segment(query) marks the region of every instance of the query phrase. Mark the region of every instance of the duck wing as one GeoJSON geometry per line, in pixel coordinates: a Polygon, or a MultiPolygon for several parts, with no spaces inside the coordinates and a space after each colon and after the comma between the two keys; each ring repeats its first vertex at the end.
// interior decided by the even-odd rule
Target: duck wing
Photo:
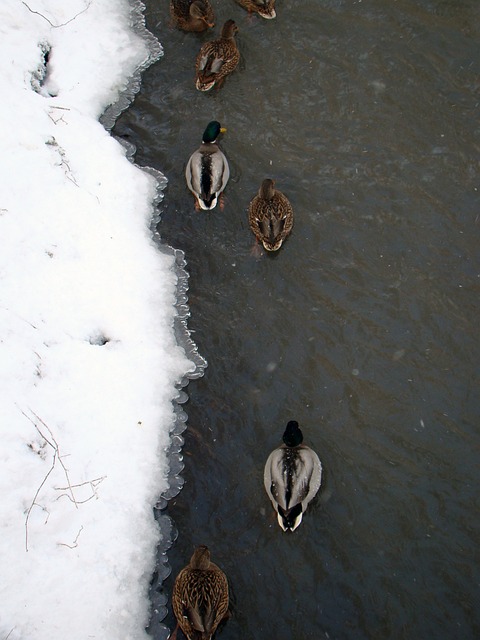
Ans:
{"type": "Polygon", "coordinates": [[[296,505],[301,503],[304,509],[308,503],[318,491],[321,481],[321,465],[317,455],[308,447],[293,448],[281,447],[272,452],[267,460],[264,475],[264,485],[274,507],[278,504],[285,512],[296,505]]]}
{"type": "Polygon", "coordinates": [[[322,469],[320,461],[316,453],[309,447],[302,445],[297,452],[298,456],[296,469],[297,473],[296,482],[294,483],[291,500],[293,504],[301,503],[303,511],[319,490],[321,483],[321,477],[322,469]]]}
{"type": "Polygon", "coordinates": [[[228,181],[230,175],[229,166],[226,157],[217,145],[202,145],[198,150],[193,153],[188,162],[185,173],[188,188],[206,205],[206,208],[210,208],[214,200],[224,189],[228,181]]]}
{"type": "Polygon", "coordinates": [[[184,612],[184,617],[188,619],[191,626],[194,630],[199,632],[204,633],[206,629],[202,620],[202,617],[198,608],[190,605],[185,607],[184,612]]]}
{"type": "Polygon", "coordinates": [[[274,216],[266,216],[261,219],[257,219],[257,224],[261,234],[270,244],[274,245],[278,239],[280,239],[285,233],[285,218],[278,218],[274,216]]]}
{"type": "Polygon", "coordinates": [[[219,40],[207,43],[202,47],[197,57],[196,68],[198,73],[205,77],[215,74],[225,75],[231,71],[237,66],[239,59],[239,53],[234,43],[219,40]]]}
{"type": "Polygon", "coordinates": [[[197,638],[210,638],[221,620],[228,614],[228,583],[225,574],[212,562],[211,569],[204,571],[193,570],[186,568],[180,573],[175,582],[172,597],[173,610],[182,630],[188,637],[197,638]]]}
{"type": "Polygon", "coordinates": [[[250,223],[253,231],[257,237],[261,237],[273,245],[289,234],[293,226],[293,210],[287,198],[277,191],[271,200],[266,200],[258,196],[253,199],[250,208],[250,223]]]}

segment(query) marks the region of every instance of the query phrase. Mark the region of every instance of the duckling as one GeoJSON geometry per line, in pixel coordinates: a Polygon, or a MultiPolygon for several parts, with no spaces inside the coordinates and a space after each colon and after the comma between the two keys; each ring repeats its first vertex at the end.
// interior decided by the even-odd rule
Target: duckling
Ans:
{"type": "Polygon", "coordinates": [[[229,593],[227,578],[222,570],[210,560],[210,550],[204,545],[200,545],[195,550],[188,565],[181,570],[176,579],[173,587],[172,602],[173,610],[178,622],[177,626],[171,638],[176,638],[178,627],[180,627],[188,640],[211,640],[220,622],[228,617],[229,593]]]}
{"type": "Polygon", "coordinates": [[[227,20],[223,26],[220,38],[206,43],[201,48],[196,59],[196,88],[200,91],[208,91],[214,86],[220,88],[224,82],[226,77],[236,68],[240,59],[240,55],[235,40],[235,35],[238,30],[237,26],[233,20],[227,20]]]}
{"type": "Polygon", "coordinates": [[[250,14],[254,12],[259,14],[262,17],[266,19],[272,19],[276,17],[275,6],[275,0],[236,0],[239,5],[248,10],[250,14]]]}
{"type": "Polygon", "coordinates": [[[170,13],[173,20],[178,28],[185,31],[198,32],[204,31],[214,26],[214,13],[209,0],[170,0],[170,13]]]}
{"type": "Polygon", "coordinates": [[[278,522],[283,531],[294,531],[301,523],[303,514],[309,503],[319,490],[321,484],[322,466],[316,453],[310,448],[303,444],[303,435],[297,421],[291,421],[287,424],[283,437],[283,444],[269,455],[264,469],[264,486],[274,508],[277,512],[278,522]]]}
{"type": "Polygon", "coordinates": [[[216,143],[219,134],[226,132],[226,128],[222,128],[218,121],[212,121],[207,126],[203,134],[201,146],[193,153],[188,161],[185,172],[187,185],[196,198],[195,209],[210,210],[214,209],[219,198],[222,209],[221,195],[227,184],[230,173],[227,159],[216,143]]]}
{"type": "Polygon", "coordinates": [[[271,252],[277,250],[281,247],[283,242],[290,233],[293,226],[293,210],[289,201],[285,195],[274,187],[275,181],[267,178],[263,180],[258,193],[250,202],[248,213],[249,223],[252,231],[256,237],[263,245],[266,250],[271,252]]]}

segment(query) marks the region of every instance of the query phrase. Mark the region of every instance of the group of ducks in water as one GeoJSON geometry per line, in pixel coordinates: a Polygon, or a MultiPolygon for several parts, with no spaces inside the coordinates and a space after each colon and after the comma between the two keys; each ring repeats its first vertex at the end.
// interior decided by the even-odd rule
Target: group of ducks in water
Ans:
{"type": "MultiPolygon", "coordinates": [[[[219,200],[222,208],[221,197],[230,176],[228,161],[217,143],[218,136],[226,131],[217,121],[211,121],[203,134],[201,146],[189,157],[185,172],[187,185],[195,197],[195,209],[212,210],[219,200]]],[[[258,192],[249,203],[248,216],[250,227],[256,238],[268,252],[277,251],[291,231],[293,226],[293,209],[287,197],[281,192],[275,188],[275,180],[266,177],[262,183],[258,192]]]]}
{"type": "MultiPolygon", "coordinates": [[[[188,161],[185,174],[188,188],[195,195],[195,209],[212,210],[219,204],[223,209],[223,193],[230,176],[228,161],[217,142],[219,136],[227,131],[217,121],[211,121],[203,133],[201,146],[193,153],[188,161]]],[[[293,209],[287,197],[275,187],[275,181],[267,177],[262,183],[258,192],[249,203],[248,218],[250,227],[256,238],[267,252],[277,251],[292,230],[294,218],[293,209]]],[[[238,66],[240,55],[234,36],[238,31],[236,23],[230,19],[223,25],[220,38],[204,43],[197,56],[195,86],[199,91],[209,91],[214,87],[219,90],[226,78],[238,66]]],[[[214,14],[209,0],[170,0],[170,11],[175,24],[182,30],[200,32],[212,27],[214,23],[214,14]]],[[[275,0],[235,0],[251,13],[255,12],[265,18],[275,18],[275,0]]]]}
{"type": "MultiPolygon", "coordinates": [[[[282,445],[271,452],[264,467],[264,487],[276,512],[278,523],[283,531],[294,531],[300,524],[308,505],[317,493],[321,485],[322,473],[322,466],[317,454],[309,447],[303,443],[303,435],[297,421],[289,421],[284,432],[282,445]]],[[[204,545],[200,545],[195,550],[187,566],[183,568],[175,579],[172,596],[172,607],[178,623],[170,640],[176,639],[178,626],[189,640],[211,640],[219,624],[229,618],[229,589],[226,575],[217,565],[210,560],[210,550],[204,545]]]]}
{"type": "MultiPolygon", "coordinates": [[[[322,466],[317,454],[309,447],[303,444],[303,435],[297,421],[290,421],[286,426],[281,445],[270,453],[264,468],[264,486],[277,515],[278,523],[282,530],[293,532],[300,524],[308,505],[321,486],[322,466]]],[[[175,639],[179,626],[189,640],[210,640],[221,622],[229,617],[229,590],[226,575],[210,558],[210,550],[204,545],[200,545],[195,550],[187,566],[182,569],[175,580],[172,597],[173,609],[178,625],[170,638],[175,639]]],[[[211,210],[220,202],[229,177],[229,168],[227,160],[217,143],[218,136],[226,131],[217,121],[211,121],[205,129],[201,145],[189,158],[185,171],[187,186],[194,195],[196,209],[211,210]]],[[[282,193],[274,188],[274,180],[266,178],[249,206],[249,221],[252,231],[267,251],[277,251],[291,230],[293,225],[293,212],[290,202],[282,193]]],[[[239,55],[234,38],[237,28],[233,20],[228,20],[223,27],[220,39],[205,43],[197,56],[196,73],[196,88],[202,91],[221,86],[227,76],[238,65],[239,55]]],[[[214,15],[209,0],[170,0],[170,12],[177,26],[186,31],[203,31],[214,26],[214,15]]],[[[275,18],[275,0],[236,0],[241,6],[266,18],[275,18]]]]}

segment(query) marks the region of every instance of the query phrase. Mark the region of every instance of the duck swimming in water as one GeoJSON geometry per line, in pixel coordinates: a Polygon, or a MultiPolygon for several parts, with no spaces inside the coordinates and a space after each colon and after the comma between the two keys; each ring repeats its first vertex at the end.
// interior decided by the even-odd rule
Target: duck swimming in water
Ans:
{"type": "Polygon", "coordinates": [[[170,0],[170,14],[177,27],[182,30],[192,32],[202,32],[214,26],[214,13],[209,0],[170,0]]]}
{"type": "Polygon", "coordinates": [[[258,241],[262,243],[265,250],[272,252],[277,250],[281,247],[283,242],[290,233],[293,226],[293,209],[287,197],[281,191],[274,189],[275,181],[268,178],[263,180],[257,195],[251,201],[249,205],[248,216],[251,229],[258,241]]]}
{"type": "Polygon", "coordinates": [[[210,550],[204,545],[200,545],[195,550],[188,565],[181,570],[176,579],[173,587],[172,600],[173,610],[179,624],[172,635],[171,640],[175,638],[179,625],[188,640],[210,640],[222,620],[228,618],[229,592],[227,579],[223,571],[210,560],[210,550]]]}
{"type": "Polygon", "coordinates": [[[266,19],[272,19],[276,17],[275,6],[275,0],[236,0],[239,5],[248,10],[249,14],[254,13],[258,13],[262,17],[266,19]]]}
{"type": "Polygon", "coordinates": [[[233,20],[227,20],[223,26],[220,38],[206,43],[201,48],[196,59],[196,77],[195,82],[197,90],[205,92],[215,87],[219,89],[224,82],[226,77],[236,68],[240,59],[240,54],[235,39],[238,28],[233,20]]]}
{"type": "Polygon", "coordinates": [[[216,143],[218,136],[226,131],[218,121],[212,121],[207,126],[203,134],[201,146],[193,153],[188,161],[185,172],[187,185],[194,195],[196,200],[195,205],[196,209],[210,210],[214,209],[228,181],[230,173],[227,159],[216,143]]]}
{"type": "Polygon", "coordinates": [[[301,524],[302,516],[310,502],[319,490],[321,484],[322,466],[317,454],[310,448],[303,444],[303,435],[296,421],[291,421],[287,424],[283,437],[283,444],[269,455],[264,469],[264,486],[274,508],[277,512],[278,522],[283,531],[293,531],[301,524]]]}

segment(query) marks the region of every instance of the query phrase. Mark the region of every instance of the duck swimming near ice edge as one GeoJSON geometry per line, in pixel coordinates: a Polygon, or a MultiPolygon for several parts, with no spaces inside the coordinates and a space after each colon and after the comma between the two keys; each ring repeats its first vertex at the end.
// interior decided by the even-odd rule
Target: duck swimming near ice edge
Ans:
{"type": "Polygon", "coordinates": [[[283,437],[283,444],[269,454],[264,471],[264,485],[267,493],[277,514],[278,522],[283,531],[294,531],[301,523],[303,514],[306,510],[308,505],[318,491],[321,484],[322,468],[321,463],[316,453],[309,447],[303,444],[303,435],[296,421],[291,421],[287,424],[283,437]]]}
{"type": "Polygon", "coordinates": [[[214,209],[224,190],[228,181],[230,174],[228,162],[225,156],[217,144],[217,139],[220,134],[227,131],[222,127],[218,121],[212,121],[207,126],[203,134],[201,146],[190,156],[185,171],[187,186],[194,195],[196,200],[195,205],[196,209],[210,210],[214,209]]]}
{"type": "Polygon", "coordinates": [[[188,565],[179,572],[174,584],[172,596],[172,606],[178,625],[170,639],[175,638],[179,626],[188,640],[211,640],[219,624],[228,617],[229,595],[228,581],[224,573],[215,563],[211,562],[209,549],[204,545],[200,545],[195,550],[188,565]]]}
{"type": "Polygon", "coordinates": [[[214,13],[209,0],[170,0],[170,13],[173,20],[177,27],[183,31],[196,32],[202,32],[214,26],[214,13]]]}

